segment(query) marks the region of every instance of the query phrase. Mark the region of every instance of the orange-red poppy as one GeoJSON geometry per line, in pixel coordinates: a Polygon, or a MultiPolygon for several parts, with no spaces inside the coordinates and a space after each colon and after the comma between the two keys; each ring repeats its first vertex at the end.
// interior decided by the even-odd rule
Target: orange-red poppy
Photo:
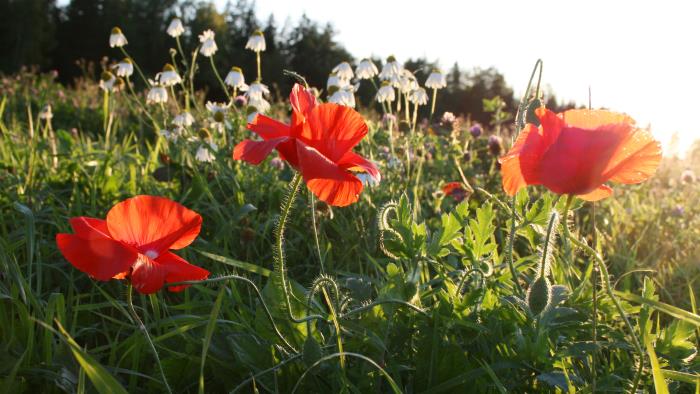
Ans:
{"type": "MultiPolygon", "coordinates": [[[[202,219],[200,215],[167,198],[141,195],[128,199],[117,204],[108,212],[106,220],[87,217],[74,217],[69,220],[75,234],[57,234],[56,241],[59,249],[65,258],[79,270],[98,280],[123,279],[129,278],[135,289],[141,293],[148,294],[158,291],[167,283],[206,279],[210,273],[206,270],[190,264],[169,250],[181,249],[189,245],[199,235],[202,219]]],[[[187,285],[169,287],[169,291],[180,291],[186,289],[187,285]]]]}
{"type": "Polygon", "coordinates": [[[634,120],[626,115],[603,110],[571,110],[558,114],[541,107],[535,111],[542,125],[526,124],[510,151],[500,159],[504,190],[510,195],[515,195],[519,189],[528,185],[542,185],[557,194],[576,195],[585,200],[595,201],[611,196],[613,191],[606,183],[610,181],[627,184],[642,183],[656,171],[662,156],[660,143],[654,139],[649,130],[636,127],[634,120]]]}
{"type": "Polygon", "coordinates": [[[462,201],[467,195],[467,193],[460,182],[450,182],[442,186],[442,192],[447,196],[451,196],[457,201],[462,201]]]}
{"type": "Polygon", "coordinates": [[[252,164],[258,164],[274,150],[293,167],[300,172],[309,189],[322,201],[335,206],[345,206],[357,201],[363,188],[362,182],[355,176],[353,172],[365,172],[379,182],[380,176],[379,171],[374,164],[351,150],[367,135],[368,128],[361,115],[351,108],[329,103],[319,104],[312,92],[296,84],[290,95],[292,110],[291,124],[287,125],[263,115],[258,115],[247,127],[263,139],[260,141],[244,140],[234,148],[233,156],[234,160],[244,160],[252,164]]]}

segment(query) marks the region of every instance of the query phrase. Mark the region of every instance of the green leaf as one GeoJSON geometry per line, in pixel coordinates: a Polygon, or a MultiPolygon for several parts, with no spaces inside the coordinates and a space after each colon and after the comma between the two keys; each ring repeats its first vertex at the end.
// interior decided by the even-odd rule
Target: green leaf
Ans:
{"type": "Polygon", "coordinates": [[[204,369],[208,350],[210,346],[217,319],[221,308],[223,297],[225,294],[226,287],[222,286],[214,303],[206,329],[202,348],[200,368],[199,385],[199,394],[204,393],[204,369]]]}
{"type": "Polygon", "coordinates": [[[636,295],[637,294],[615,291],[616,295],[628,301],[635,302],[651,306],[659,311],[700,327],[700,316],[668,304],[657,301],[636,295]]]}
{"type": "Polygon", "coordinates": [[[661,369],[655,352],[651,341],[647,341],[646,346],[648,354],[650,358],[650,363],[652,367],[652,373],[654,382],[655,390],[657,394],[669,394],[669,390],[664,378],[664,375],[661,369]]]}
{"type": "Polygon", "coordinates": [[[127,394],[127,392],[121,385],[100,363],[81,348],[64,328],[58,320],[54,320],[62,337],[69,346],[72,353],[98,392],[104,394],[118,394],[122,393],[127,394]]]}
{"type": "Polygon", "coordinates": [[[265,277],[269,277],[272,271],[263,267],[253,264],[241,261],[218,255],[194,249],[198,253],[218,262],[235,267],[243,269],[247,271],[261,275],[265,277]]]}

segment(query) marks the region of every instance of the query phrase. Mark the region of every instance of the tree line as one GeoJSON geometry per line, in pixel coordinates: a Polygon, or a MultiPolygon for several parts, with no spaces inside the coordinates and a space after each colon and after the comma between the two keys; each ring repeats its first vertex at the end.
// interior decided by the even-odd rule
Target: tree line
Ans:
{"type": "MultiPolygon", "coordinates": [[[[175,41],[164,32],[173,17],[180,17],[188,30],[181,38],[186,52],[194,49],[198,42],[198,34],[207,29],[214,30],[219,50],[215,57],[217,67],[224,75],[231,66],[238,66],[247,72],[248,80],[253,79],[255,67],[255,53],[244,49],[248,37],[258,29],[263,31],[267,44],[262,63],[263,80],[281,97],[287,93],[294,81],[281,72],[287,68],[305,77],[312,86],[324,87],[330,70],[341,61],[359,61],[336,40],[336,32],[330,23],[322,24],[303,16],[293,24],[279,25],[272,14],[264,21],[258,18],[253,0],[229,1],[220,12],[210,1],[182,0],[72,0],[61,6],[55,0],[0,0],[0,72],[10,74],[25,66],[37,66],[41,71],[58,70],[60,82],[68,84],[79,76],[99,77],[99,67],[93,67],[91,72],[84,65],[88,63],[105,65],[105,57],[111,61],[119,60],[124,56],[117,50],[109,47],[107,42],[112,27],[119,26],[129,39],[128,52],[148,75],[154,75],[171,59],[170,50],[175,47],[175,41]]],[[[487,123],[491,115],[483,110],[482,99],[500,96],[512,112],[515,106],[512,88],[508,86],[502,74],[493,68],[465,70],[454,64],[448,71],[448,87],[440,93],[437,110],[470,115],[474,120],[487,123]]],[[[198,77],[199,86],[207,86],[209,97],[220,98],[222,93],[210,68],[202,64],[198,77]]],[[[426,59],[405,59],[405,67],[414,72],[422,83],[435,65],[426,59]]],[[[358,93],[359,102],[371,105],[374,92],[371,86],[363,86],[358,93]]],[[[374,58],[379,68],[384,59],[374,58]]],[[[553,95],[548,103],[557,106],[553,95]]]]}

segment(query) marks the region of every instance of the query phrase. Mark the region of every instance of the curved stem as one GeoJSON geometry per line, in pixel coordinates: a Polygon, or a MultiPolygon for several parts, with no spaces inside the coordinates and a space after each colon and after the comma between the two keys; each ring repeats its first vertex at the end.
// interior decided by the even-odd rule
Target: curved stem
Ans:
{"type": "Polygon", "coordinates": [[[292,351],[296,353],[297,351],[284,337],[275,324],[273,317],[257,285],[249,279],[238,275],[229,275],[207,279],[199,281],[189,281],[166,283],[166,286],[190,285],[211,283],[230,280],[237,280],[242,281],[250,285],[254,290],[263,307],[265,313],[273,328],[278,338],[292,351]]]}
{"type": "MultiPolygon", "coordinates": [[[[597,282],[598,281],[597,274],[597,267],[593,267],[593,271],[591,280],[592,284],[593,311],[592,312],[592,337],[594,348],[592,355],[592,392],[595,393],[597,384],[597,315],[598,305],[597,282]]],[[[598,251],[598,242],[596,224],[596,209],[595,202],[591,202],[591,207],[592,238],[594,250],[598,251]]]]}
{"type": "Polygon", "coordinates": [[[214,56],[209,56],[210,61],[212,69],[214,73],[224,92],[229,100],[230,101],[232,100],[227,88],[218,71],[214,62],[213,57],[214,56]]]}
{"type": "Polygon", "coordinates": [[[291,320],[296,323],[302,323],[314,319],[326,320],[323,316],[317,315],[310,315],[300,319],[296,318],[293,314],[289,292],[286,274],[286,265],[284,251],[284,232],[287,221],[300,186],[303,179],[301,175],[297,172],[289,185],[286,199],[283,203],[282,208],[275,232],[275,236],[276,240],[274,254],[275,252],[275,270],[273,280],[279,280],[282,287],[282,291],[285,299],[285,308],[291,320]]]}
{"type": "Polygon", "coordinates": [[[583,249],[593,256],[596,261],[601,274],[601,278],[607,294],[613,302],[618,312],[623,319],[625,325],[629,332],[633,340],[633,346],[638,353],[640,358],[638,367],[635,375],[630,393],[636,393],[644,367],[645,353],[640,344],[633,327],[627,315],[618,299],[615,295],[610,281],[610,277],[606,266],[601,256],[591,247],[575,238],[570,236],[567,231],[566,235],[575,246],[583,249]]]}
{"type": "Polygon", "coordinates": [[[518,274],[515,268],[514,263],[514,259],[513,255],[514,249],[514,241],[516,228],[515,205],[515,196],[511,197],[510,205],[511,223],[510,230],[508,238],[508,251],[507,260],[509,268],[511,274],[514,287],[519,297],[523,298],[524,294],[523,290],[518,281],[518,274]]]}
{"type": "Polygon", "coordinates": [[[258,51],[256,51],[256,55],[257,71],[257,81],[260,82],[262,81],[261,72],[261,63],[260,52],[258,51]]]}
{"type": "Polygon", "coordinates": [[[346,318],[352,315],[371,309],[376,306],[384,304],[397,304],[408,307],[408,308],[413,310],[426,316],[428,316],[428,313],[416,306],[408,302],[402,300],[394,299],[386,299],[384,300],[376,301],[367,305],[356,308],[338,316],[339,320],[340,319],[346,318]]]}
{"type": "Polygon", "coordinates": [[[150,336],[147,329],[142,321],[137,314],[133,305],[132,292],[133,287],[130,283],[127,288],[127,302],[130,313],[144,335],[153,353],[157,363],[161,377],[165,386],[167,392],[171,394],[173,393],[169,385],[162,366],[158,353],[150,336]]]}

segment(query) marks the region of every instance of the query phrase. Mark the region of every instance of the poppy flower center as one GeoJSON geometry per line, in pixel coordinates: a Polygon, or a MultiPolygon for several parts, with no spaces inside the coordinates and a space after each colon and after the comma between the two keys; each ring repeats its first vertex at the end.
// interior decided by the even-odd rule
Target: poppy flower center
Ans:
{"type": "Polygon", "coordinates": [[[157,251],[153,250],[149,250],[144,253],[148,258],[152,259],[156,259],[159,255],[159,254],[157,251]]]}

